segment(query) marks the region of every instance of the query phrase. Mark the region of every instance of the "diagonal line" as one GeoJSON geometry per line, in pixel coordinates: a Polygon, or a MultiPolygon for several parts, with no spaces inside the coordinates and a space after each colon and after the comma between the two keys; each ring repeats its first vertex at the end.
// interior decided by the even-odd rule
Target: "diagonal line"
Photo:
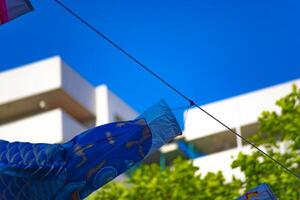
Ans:
{"type": "Polygon", "coordinates": [[[216,121],[221,125],[227,129],[232,133],[243,140],[243,141],[247,143],[257,150],[266,157],[273,161],[273,162],[277,164],[282,168],[284,169],[292,175],[299,179],[300,179],[299,175],[295,173],[279,161],[273,158],[273,157],[266,153],[253,143],[241,135],[237,133],[232,129],[217,118],[208,112],[176,88],[161,77],[133,56],[118,45],[105,35],[98,30],[84,19],[81,17],[58,0],[53,0],[71,14],[84,24],[98,34],[101,38],[105,40],[124,54],[141,67],[149,73],[155,77],[172,90],[185,99],[192,105],[193,105],[210,117],[216,121]]]}

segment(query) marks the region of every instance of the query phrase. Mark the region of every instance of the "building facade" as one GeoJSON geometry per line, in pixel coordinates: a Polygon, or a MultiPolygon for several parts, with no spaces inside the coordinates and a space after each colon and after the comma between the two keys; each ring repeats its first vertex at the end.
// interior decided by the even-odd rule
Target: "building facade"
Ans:
{"type": "MultiPolygon", "coordinates": [[[[87,129],[96,126],[116,121],[133,119],[139,114],[107,88],[106,84],[94,87],[63,62],[61,58],[57,56],[0,73],[0,138],[11,142],[16,141],[39,143],[60,143],[65,142],[87,129]]],[[[233,159],[240,152],[248,153],[252,151],[250,147],[224,127],[196,108],[192,108],[184,113],[186,117],[185,123],[184,134],[180,137],[163,147],[145,160],[146,163],[159,162],[162,167],[169,164],[176,157],[180,155],[192,160],[196,166],[200,167],[200,172],[204,174],[221,170],[228,181],[233,175],[242,178],[242,174],[238,169],[232,170],[230,166],[233,159]]],[[[239,134],[247,138],[258,131],[258,116],[265,110],[279,111],[275,104],[276,100],[290,93],[292,84],[300,85],[300,79],[288,82],[201,106],[207,111],[229,126],[239,134]]]]}
{"type": "Polygon", "coordinates": [[[63,62],[60,57],[56,56],[51,58],[20,67],[0,73],[0,139],[6,140],[11,142],[16,141],[39,143],[61,143],[69,140],[79,133],[89,128],[99,125],[119,120],[128,120],[134,118],[139,114],[108,89],[106,85],[101,85],[95,88],[63,62]]]}
{"type": "MultiPolygon", "coordinates": [[[[250,153],[253,151],[247,143],[243,142],[241,138],[237,137],[223,126],[211,118],[203,112],[196,108],[193,108],[184,112],[188,114],[185,122],[184,137],[183,141],[187,147],[186,150],[177,141],[170,144],[170,147],[164,147],[166,150],[165,155],[174,154],[178,149],[185,153],[185,156],[193,160],[194,164],[199,167],[202,174],[206,174],[208,172],[213,172],[222,171],[226,179],[230,180],[234,174],[236,177],[243,178],[243,174],[237,169],[232,170],[231,165],[233,159],[237,156],[239,152],[250,153]]],[[[256,133],[259,125],[258,118],[263,111],[272,111],[279,112],[279,108],[275,104],[276,100],[285,96],[292,91],[292,85],[296,84],[299,88],[300,84],[300,79],[295,80],[269,87],[230,98],[208,104],[201,107],[223,122],[236,132],[246,138],[256,133]]],[[[286,151],[286,144],[281,144],[281,151],[286,151]]]]}

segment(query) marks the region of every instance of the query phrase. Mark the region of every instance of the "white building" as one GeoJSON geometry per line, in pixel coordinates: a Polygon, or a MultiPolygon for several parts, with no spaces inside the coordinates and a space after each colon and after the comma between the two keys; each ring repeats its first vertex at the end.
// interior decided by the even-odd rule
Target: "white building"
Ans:
{"type": "MultiPolygon", "coordinates": [[[[95,88],[64,63],[59,56],[48,59],[0,73],[0,139],[11,141],[19,141],[39,143],[61,143],[67,141],[88,128],[115,121],[134,119],[138,114],[104,85],[99,86],[95,88]]],[[[241,151],[248,153],[251,152],[249,146],[245,145],[242,141],[204,113],[194,108],[189,110],[185,123],[184,136],[176,141],[162,147],[160,151],[153,154],[144,162],[159,162],[163,165],[167,164],[180,153],[194,160],[194,164],[200,167],[200,171],[204,174],[209,171],[216,172],[220,170],[224,172],[225,177],[229,180],[233,174],[239,177],[243,175],[237,170],[232,170],[230,165],[234,157],[241,151]],[[179,141],[184,141],[181,145],[179,141]]],[[[300,79],[296,80],[208,104],[201,106],[207,111],[229,126],[244,137],[248,137],[256,132],[258,128],[257,118],[263,110],[278,110],[274,101],[290,93],[293,82],[300,86],[300,79]]]]}
{"type": "MultiPolygon", "coordinates": [[[[232,170],[230,166],[234,158],[241,151],[245,153],[249,153],[252,151],[249,145],[245,144],[240,138],[231,133],[224,127],[197,108],[193,108],[188,111],[188,115],[185,123],[184,138],[185,143],[192,148],[190,151],[196,151],[206,155],[192,157],[195,165],[200,167],[200,172],[205,175],[208,171],[213,172],[222,171],[228,181],[232,176],[243,177],[239,170],[232,170]]],[[[223,122],[239,134],[247,138],[257,132],[258,128],[258,116],[264,111],[278,111],[279,107],[275,106],[275,101],[291,92],[292,84],[300,85],[300,79],[281,84],[240,95],[235,97],[230,98],[204,105],[201,107],[223,122]]],[[[165,157],[173,154],[180,149],[177,143],[172,143],[164,147],[165,151],[165,157]]],[[[285,148],[284,143],[281,147],[285,148]]]]}
{"type": "Polygon", "coordinates": [[[0,138],[9,141],[18,141],[38,143],[61,143],[69,140],[79,133],[91,127],[119,120],[128,120],[136,117],[137,113],[124,102],[114,94],[104,85],[99,86],[95,88],[69,67],[62,61],[60,57],[56,56],[42,61],[20,67],[0,73],[0,138]]]}

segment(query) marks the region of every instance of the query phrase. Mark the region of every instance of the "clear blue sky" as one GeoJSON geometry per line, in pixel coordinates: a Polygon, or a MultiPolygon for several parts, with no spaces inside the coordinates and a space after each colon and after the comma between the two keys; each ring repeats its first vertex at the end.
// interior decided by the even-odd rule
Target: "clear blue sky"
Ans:
{"type": "MultiPolygon", "coordinates": [[[[300,11],[300,1],[263,1],[259,0],[243,1],[235,0],[223,1],[211,0],[207,1],[189,0],[150,0],[146,1],[136,0],[127,1],[115,0],[61,0],[67,5],[74,10],[121,46],[139,59],[179,89],[200,104],[211,102],[300,77],[300,11]]],[[[160,98],[164,98],[174,107],[186,104],[182,99],[141,69],[126,57],[104,41],[56,4],[53,0],[31,0],[36,10],[25,16],[0,27],[0,71],[4,70],[54,55],[61,55],[63,59],[93,85],[106,84],[117,94],[137,110],[141,111],[160,98]]]]}

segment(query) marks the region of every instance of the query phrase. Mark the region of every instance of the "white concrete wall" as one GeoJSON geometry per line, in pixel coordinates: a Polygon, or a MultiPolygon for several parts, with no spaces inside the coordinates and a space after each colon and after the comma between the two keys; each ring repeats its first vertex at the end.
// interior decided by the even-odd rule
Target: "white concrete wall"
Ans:
{"type": "Polygon", "coordinates": [[[13,69],[0,73],[0,104],[4,104],[13,101],[31,96],[47,91],[55,89],[60,87],[61,83],[60,70],[60,62],[61,62],[59,57],[54,57],[48,59],[30,64],[17,68],[13,69]]]}
{"type": "Polygon", "coordinates": [[[232,161],[236,158],[239,152],[242,152],[248,154],[252,151],[249,146],[245,146],[241,148],[236,148],[217,153],[212,154],[195,159],[193,162],[194,165],[200,168],[198,173],[200,173],[204,176],[209,172],[213,172],[215,173],[219,171],[222,171],[225,178],[228,181],[232,180],[232,176],[234,175],[235,177],[243,179],[244,177],[243,173],[238,169],[232,169],[231,166],[232,161]]]}
{"type": "MultiPolygon", "coordinates": [[[[135,118],[138,114],[104,85],[95,88],[91,85],[77,73],[65,64],[59,56],[50,58],[0,73],[0,105],[4,104],[32,96],[37,96],[43,93],[58,89],[61,89],[93,115],[95,115],[97,121],[97,125],[108,123],[114,121],[114,115],[117,115],[123,119],[127,120],[135,118]]],[[[36,142],[56,143],[69,140],[79,133],[87,129],[83,125],[79,123],[68,114],[60,109],[57,109],[40,114],[37,114],[20,120],[5,124],[0,126],[0,139],[11,141],[36,142]]]]}
{"type": "MultiPolygon", "coordinates": [[[[213,172],[215,173],[219,171],[222,171],[225,178],[228,181],[232,180],[232,176],[234,176],[243,180],[245,177],[243,173],[241,172],[239,168],[232,169],[231,166],[232,162],[236,159],[239,153],[241,152],[244,154],[250,154],[258,150],[255,149],[250,147],[250,145],[246,145],[240,148],[236,148],[220,152],[197,158],[193,160],[193,164],[201,169],[197,172],[203,175],[205,175],[209,172],[213,172]]],[[[288,151],[288,147],[290,143],[291,142],[280,142],[279,144],[278,142],[279,148],[280,149],[275,149],[273,150],[278,151],[283,154],[284,153],[288,151]]],[[[266,152],[266,149],[262,146],[258,147],[263,151],[266,152]]],[[[265,157],[262,153],[261,156],[266,159],[270,159],[265,157]]],[[[276,163],[274,163],[274,166],[276,166],[276,163]]]]}
{"type": "Polygon", "coordinates": [[[96,108],[97,112],[96,117],[97,115],[96,125],[99,125],[109,123],[115,121],[113,116],[117,115],[123,119],[124,120],[129,120],[133,119],[138,116],[138,114],[135,110],[130,107],[123,101],[109,90],[106,85],[101,85],[96,88],[96,108]]]}
{"type": "Polygon", "coordinates": [[[109,115],[108,100],[108,90],[106,85],[101,85],[96,88],[96,126],[97,126],[111,122],[110,121],[109,115]]]}
{"type": "Polygon", "coordinates": [[[61,78],[62,82],[61,87],[72,97],[87,109],[93,114],[96,114],[95,93],[95,88],[89,83],[84,79],[76,72],[61,61],[61,78]]]}
{"type": "Polygon", "coordinates": [[[69,139],[73,137],[84,130],[86,129],[82,126],[67,114],[60,109],[56,109],[41,114],[33,115],[33,116],[16,121],[0,126],[0,140],[6,140],[11,142],[18,141],[22,142],[43,143],[60,143],[69,139]]]}
{"type": "Polygon", "coordinates": [[[69,141],[70,140],[81,133],[87,130],[87,127],[83,126],[82,124],[78,122],[72,117],[66,113],[61,110],[62,124],[62,141],[65,142],[69,141]]]}
{"type": "Polygon", "coordinates": [[[95,92],[93,87],[77,73],[66,65],[63,62],[59,56],[56,56],[51,58],[40,61],[0,73],[0,105],[6,103],[42,93],[61,88],[75,100],[93,114],[97,113],[96,112],[95,103],[95,92]]]}
{"type": "MultiPolygon", "coordinates": [[[[262,111],[267,110],[273,110],[278,111],[278,107],[275,106],[275,101],[291,92],[291,86],[294,82],[300,87],[300,79],[291,81],[263,89],[241,95],[216,102],[202,106],[204,109],[213,115],[232,128],[238,127],[242,125],[250,124],[256,122],[258,117],[262,111]]],[[[185,125],[184,135],[187,140],[191,140],[203,137],[226,130],[226,129],[197,108],[192,108],[194,109],[189,110],[185,125]]]]}

